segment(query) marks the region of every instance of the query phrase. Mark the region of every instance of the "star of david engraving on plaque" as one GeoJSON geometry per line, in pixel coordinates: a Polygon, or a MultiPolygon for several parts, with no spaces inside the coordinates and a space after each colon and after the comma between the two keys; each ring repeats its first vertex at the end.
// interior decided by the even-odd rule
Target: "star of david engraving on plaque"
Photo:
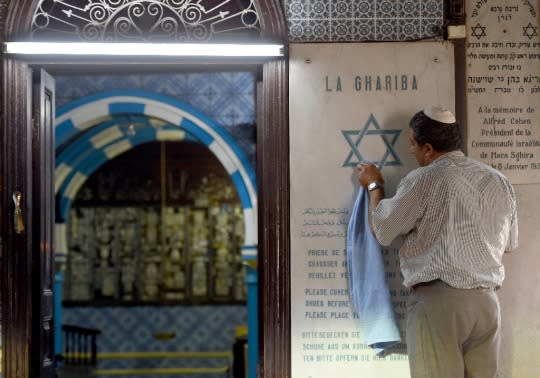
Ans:
{"type": "Polygon", "coordinates": [[[362,130],[341,130],[351,149],[342,166],[345,167],[356,167],[357,163],[369,161],[381,168],[388,166],[397,166],[402,165],[400,158],[394,148],[396,142],[402,130],[383,130],[374,115],[371,113],[362,130]],[[359,146],[364,137],[373,138],[380,138],[385,146],[385,150],[379,160],[374,160],[375,156],[364,157],[361,152],[359,146]]]}

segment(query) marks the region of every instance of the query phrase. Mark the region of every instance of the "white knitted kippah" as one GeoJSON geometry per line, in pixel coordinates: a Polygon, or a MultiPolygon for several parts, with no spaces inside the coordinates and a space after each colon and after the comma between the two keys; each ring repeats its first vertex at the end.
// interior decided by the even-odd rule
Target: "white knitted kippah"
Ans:
{"type": "Polygon", "coordinates": [[[456,122],[456,119],[453,113],[449,110],[440,106],[433,106],[423,110],[424,114],[430,118],[436,121],[447,124],[451,124],[456,122]]]}

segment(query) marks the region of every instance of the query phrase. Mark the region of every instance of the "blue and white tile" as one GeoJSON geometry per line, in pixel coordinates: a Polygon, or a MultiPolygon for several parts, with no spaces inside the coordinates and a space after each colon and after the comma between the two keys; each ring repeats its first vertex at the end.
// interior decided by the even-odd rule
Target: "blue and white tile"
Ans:
{"type": "Polygon", "coordinates": [[[289,38],[291,42],[321,42],[344,41],[396,41],[427,38],[439,38],[438,31],[443,23],[443,0],[372,0],[354,1],[332,0],[292,0],[286,2],[285,7],[287,20],[289,28],[289,38]],[[400,25],[396,24],[397,19],[400,25]],[[433,28],[434,23],[437,27],[433,28]]]}

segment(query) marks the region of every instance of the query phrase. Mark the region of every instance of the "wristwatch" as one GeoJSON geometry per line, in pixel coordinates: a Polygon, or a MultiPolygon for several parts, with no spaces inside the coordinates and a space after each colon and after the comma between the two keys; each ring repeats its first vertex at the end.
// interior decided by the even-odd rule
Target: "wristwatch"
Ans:
{"type": "Polygon", "coordinates": [[[367,187],[368,191],[370,192],[379,188],[383,189],[383,185],[378,183],[379,182],[371,182],[367,187]]]}

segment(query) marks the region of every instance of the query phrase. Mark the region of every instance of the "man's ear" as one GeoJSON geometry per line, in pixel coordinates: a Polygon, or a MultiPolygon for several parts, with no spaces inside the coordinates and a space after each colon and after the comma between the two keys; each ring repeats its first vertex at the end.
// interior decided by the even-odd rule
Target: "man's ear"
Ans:
{"type": "Polygon", "coordinates": [[[429,143],[425,143],[424,145],[425,151],[425,155],[430,158],[433,157],[433,156],[436,152],[432,145],[429,143]]]}

